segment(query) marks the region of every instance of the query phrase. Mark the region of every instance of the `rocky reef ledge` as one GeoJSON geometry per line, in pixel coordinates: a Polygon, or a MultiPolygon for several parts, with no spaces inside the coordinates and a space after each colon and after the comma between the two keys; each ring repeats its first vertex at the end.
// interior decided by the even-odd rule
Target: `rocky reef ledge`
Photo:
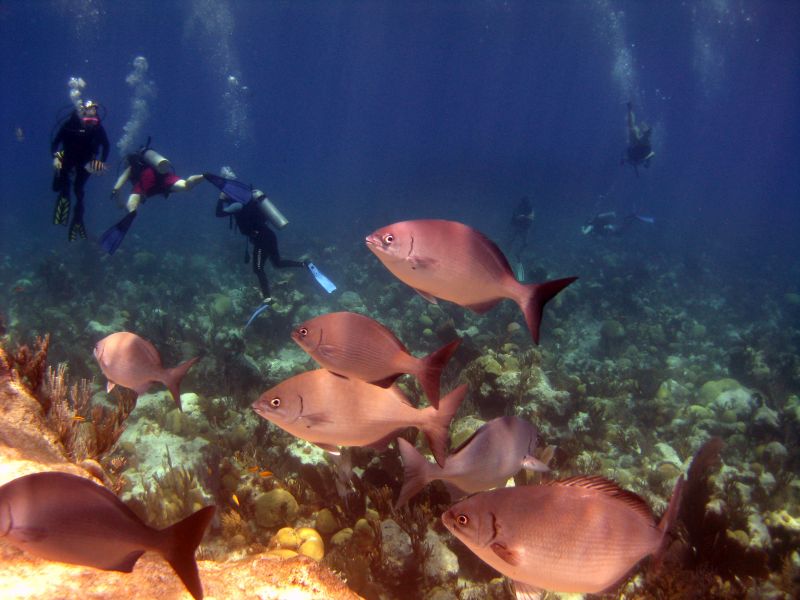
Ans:
{"type": "MultiPolygon", "coordinates": [[[[4,600],[23,599],[82,598],[86,600],[110,598],[146,599],[159,598],[163,600],[192,598],[168,564],[155,554],[147,553],[137,563],[132,573],[120,573],[47,561],[28,555],[7,543],[0,536],[0,588],[4,600]]],[[[280,559],[262,555],[253,555],[241,560],[220,562],[197,560],[206,600],[229,598],[272,600],[291,598],[299,600],[346,600],[359,598],[334,574],[316,561],[302,556],[289,559],[280,559]]],[[[19,385],[0,373],[0,485],[26,474],[43,471],[60,471],[91,478],[87,471],[69,462],[63,448],[42,420],[41,405],[19,385]]]]}

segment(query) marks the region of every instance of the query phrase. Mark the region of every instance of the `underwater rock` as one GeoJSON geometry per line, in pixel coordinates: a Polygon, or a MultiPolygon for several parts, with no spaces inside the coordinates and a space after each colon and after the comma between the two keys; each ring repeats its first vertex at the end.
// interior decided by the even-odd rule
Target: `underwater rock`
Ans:
{"type": "Polygon", "coordinates": [[[336,546],[347,544],[353,537],[354,530],[348,527],[341,530],[337,532],[332,536],[330,541],[331,545],[336,546]]]}
{"type": "MultiPolygon", "coordinates": [[[[133,573],[106,571],[40,560],[30,561],[18,554],[7,556],[5,548],[0,548],[0,560],[11,568],[0,569],[0,587],[3,591],[3,600],[50,600],[54,598],[124,598],[128,600],[151,600],[155,598],[188,598],[182,583],[174,575],[170,566],[157,555],[146,553],[137,563],[133,573]]],[[[266,553],[238,560],[218,562],[204,560],[198,561],[199,572],[206,598],[257,598],[268,600],[291,598],[295,600],[358,600],[359,596],[350,590],[342,580],[318,562],[302,556],[286,559],[273,558],[266,553]]]]}
{"type": "Polygon", "coordinates": [[[444,584],[445,583],[457,579],[459,572],[459,562],[456,555],[444,542],[439,534],[428,528],[423,543],[428,553],[428,558],[424,565],[424,573],[431,581],[444,584]]]}
{"type": "Polygon", "coordinates": [[[372,549],[375,544],[376,538],[376,533],[371,524],[364,518],[360,518],[355,524],[352,531],[352,538],[355,543],[362,551],[366,551],[372,549]]]}
{"type": "Polygon", "coordinates": [[[600,340],[599,345],[601,350],[608,354],[616,354],[622,351],[625,343],[626,335],[626,331],[624,327],[619,321],[612,319],[607,319],[601,324],[600,331],[600,340]]]}
{"type": "Polygon", "coordinates": [[[262,527],[269,528],[279,525],[293,522],[297,517],[299,510],[299,506],[292,494],[283,489],[278,488],[257,496],[254,501],[255,518],[258,525],[262,527]]]}
{"type": "Polygon", "coordinates": [[[767,528],[760,514],[756,512],[751,512],[748,517],[747,521],[749,537],[747,547],[761,549],[769,549],[771,545],[771,537],[767,528]]]}
{"type": "Polygon", "coordinates": [[[334,533],[340,528],[337,520],[329,508],[324,508],[317,512],[315,516],[315,528],[322,534],[326,536],[334,533]]]}
{"type": "Polygon", "coordinates": [[[358,293],[350,290],[345,290],[339,297],[339,303],[344,310],[360,313],[366,313],[367,311],[364,301],[358,293]]]}
{"type": "Polygon", "coordinates": [[[782,510],[769,512],[764,519],[764,523],[771,529],[781,529],[796,534],[800,534],[800,519],[792,515],[785,509],[780,509],[782,510]]]}
{"type": "Polygon", "coordinates": [[[708,381],[702,385],[699,391],[699,399],[702,404],[707,405],[711,404],[719,395],[725,392],[738,389],[743,387],[736,379],[727,378],[716,380],[712,380],[708,381]]]}
{"type": "Polygon", "coordinates": [[[294,528],[288,527],[284,527],[278,531],[272,539],[270,545],[277,547],[271,551],[273,555],[287,558],[297,554],[303,555],[318,561],[322,560],[324,556],[324,544],[320,535],[315,529],[307,527],[294,528]],[[277,550],[287,550],[290,552],[274,552],[277,550]]]}
{"type": "Polygon", "coordinates": [[[450,436],[450,448],[453,449],[459,448],[476,430],[487,422],[472,415],[468,415],[454,421],[451,425],[450,436]]]}
{"type": "Polygon", "coordinates": [[[385,567],[389,575],[399,581],[408,571],[411,568],[413,559],[413,550],[410,537],[400,527],[393,519],[387,519],[382,521],[380,525],[381,531],[381,549],[385,567]]]}
{"type": "Polygon", "coordinates": [[[217,318],[223,318],[229,315],[233,312],[233,303],[230,297],[226,294],[214,294],[210,306],[212,314],[217,318]]]}

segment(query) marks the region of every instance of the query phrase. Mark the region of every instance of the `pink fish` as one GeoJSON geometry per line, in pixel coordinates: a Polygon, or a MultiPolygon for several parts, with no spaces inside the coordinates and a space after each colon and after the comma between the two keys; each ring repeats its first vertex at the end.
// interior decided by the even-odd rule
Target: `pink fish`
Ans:
{"type": "Polygon", "coordinates": [[[550,468],[533,456],[539,431],[530,423],[516,416],[506,416],[494,419],[483,425],[458,448],[449,454],[443,467],[428,462],[413,445],[402,438],[398,438],[398,447],[404,464],[404,481],[396,505],[402,506],[430,482],[438,479],[443,481],[452,499],[458,499],[470,493],[505,485],[507,480],[523,468],[531,471],[546,472],[550,468]]]}
{"type": "Polygon", "coordinates": [[[663,518],[657,523],[645,501],[633,493],[622,490],[614,483],[599,477],[578,477],[546,484],[497,489],[473,495],[457,503],[442,515],[443,524],[479,558],[512,580],[518,597],[532,597],[544,590],[578,593],[599,593],[612,587],[645,556],[661,554],[678,512],[683,485],[682,475],[676,483],[669,506],[663,518]]]}
{"type": "Polygon", "coordinates": [[[107,391],[111,391],[116,384],[134,390],[139,395],[145,393],[155,381],[163,383],[169,390],[179,409],[181,409],[180,394],[180,383],[188,371],[200,358],[196,357],[184,362],[173,368],[164,368],[159,353],[150,342],[131,332],[116,332],[97,342],[94,349],[94,355],[103,373],[108,379],[107,391]]]}
{"type": "Polygon", "coordinates": [[[424,358],[417,358],[411,355],[399,339],[387,328],[371,318],[351,312],[335,312],[316,317],[297,326],[291,334],[293,340],[323,367],[334,373],[387,387],[391,385],[401,374],[408,373],[417,377],[431,405],[438,409],[441,374],[446,364],[460,343],[457,339],[424,358]]]}
{"type": "Polygon", "coordinates": [[[193,597],[197,600],[204,598],[194,553],[215,513],[215,507],[209,506],[160,531],[147,526],[123,503],[107,489],[85,478],[58,472],[40,472],[18,478],[0,487],[0,536],[18,548],[47,560],[87,566],[100,569],[130,573],[145,550],[157,552],[167,560],[193,597]]]}
{"type": "Polygon", "coordinates": [[[522,284],[517,281],[507,260],[497,245],[477,231],[461,223],[443,220],[415,220],[395,223],[377,230],[366,238],[367,246],[395,276],[415,290],[428,300],[435,303],[437,298],[453,302],[481,314],[491,309],[502,299],[507,298],[516,302],[522,310],[534,342],[539,343],[539,330],[544,305],[578,277],[571,277],[535,284],[522,284]]]}
{"type": "Polygon", "coordinates": [[[425,433],[434,456],[442,465],[447,451],[449,425],[465,396],[468,387],[461,385],[442,398],[438,410],[430,406],[420,410],[414,407],[397,387],[383,388],[355,379],[348,379],[333,374],[325,369],[318,369],[290,377],[262,394],[252,406],[256,413],[295,436],[315,444],[333,453],[338,453],[340,446],[371,447],[382,451],[406,427],[417,427],[425,433]]]}

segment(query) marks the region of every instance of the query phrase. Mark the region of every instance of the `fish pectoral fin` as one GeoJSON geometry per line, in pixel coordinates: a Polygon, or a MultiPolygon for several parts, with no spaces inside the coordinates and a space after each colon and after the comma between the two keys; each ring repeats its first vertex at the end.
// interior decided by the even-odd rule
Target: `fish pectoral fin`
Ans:
{"type": "Polygon", "coordinates": [[[513,566],[520,566],[520,556],[503,544],[496,542],[490,545],[492,550],[497,556],[507,563],[513,566]]]}
{"type": "Polygon", "coordinates": [[[492,300],[485,302],[469,305],[467,305],[466,308],[478,314],[483,314],[487,312],[495,306],[500,300],[492,300]]]}
{"type": "Polygon", "coordinates": [[[334,445],[320,443],[316,445],[325,451],[335,456],[341,456],[341,451],[339,447],[334,445]]]}
{"type": "Polygon", "coordinates": [[[526,455],[522,462],[522,467],[528,471],[544,473],[551,471],[547,464],[536,458],[530,455],[526,455]]]}
{"type": "Polygon", "coordinates": [[[432,304],[438,304],[438,302],[437,298],[436,298],[430,294],[421,290],[414,288],[417,293],[421,296],[427,301],[432,304]]]}
{"type": "Polygon", "coordinates": [[[40,542],[46,538],[47,536],[45,529],[32,527],[12,527],[12,537],[22,543],[35,543],[40,542]]]}
{"type": "Polygon", "coordinates": [[[143,550],[136,550],[126,555],[120,560],[106,567],[105,570],[110,570],[128,573],[132,572],[135,564],[145,551],[143,550]]]}
{"type": "Polygon", "coordinates": [[[109,380],[107,382],[107,386],[106,390],[108,394],[109,393],[113,390],[116,385],[117,384],[109,380]]]}
{"type": "Polygon", "coordinates": [[[431,258],[425,258],[418,256],[410,256],[406,259],[409,264],[411,268],[415,270],[421,268],[432,268],[438,264],[438,260],[431,258]]]}
{"type": "Polygon", "coordinates": [[[541,600],[543,590],[534,587],[528,584],[513,580],[512,579],[512,584],[516,598],[516,600],[541,600]]]}
{"type": "Polygon", "coordinates": [[[369,382],[374,385],[378,386],[382,388],[388,388],[392,386],[399,376],[399,373],[380,380],[373,381],[369,382]]]}

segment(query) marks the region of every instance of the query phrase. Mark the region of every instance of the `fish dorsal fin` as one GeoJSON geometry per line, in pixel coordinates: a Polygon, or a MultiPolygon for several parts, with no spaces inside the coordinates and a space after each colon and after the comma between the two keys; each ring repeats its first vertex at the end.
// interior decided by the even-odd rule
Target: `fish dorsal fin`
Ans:
{"type": "Polygon", "coordinates": [[[562,480],[548,482],[546,485],[566,487],[575,487],[594,490],[623,503],[649,520],[654,521],[654,517],[650,509],[645,500],[635,493],[625,490],[616,483],[600,476],[577,476],[562,480]]]}
{"type": "Polygon", "coordinates": [[[476,234],[480,237],[485,244],[491,255],[501,269],[513,277],[513,270],[505,255],[496,243],[481,232],[474,230],[476,234]]]}
{"type": "Polygon", "coordinates": [[[466,439],[455,449],[450,452],[451,457],[464,449],[481,431],[485,429],[488,423],[484,423],[477,429],[466,439]]]}

